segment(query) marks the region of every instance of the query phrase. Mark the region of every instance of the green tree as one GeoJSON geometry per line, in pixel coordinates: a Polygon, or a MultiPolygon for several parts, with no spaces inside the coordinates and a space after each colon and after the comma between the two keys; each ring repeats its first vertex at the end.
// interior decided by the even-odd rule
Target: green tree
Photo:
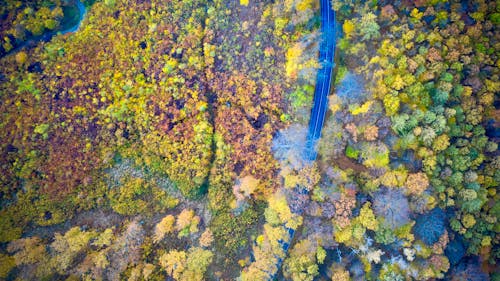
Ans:
{"type": "Polygon", "coordinates": [[[284,261],[283,268],[283,273],[285,278],[290,279],[296,281],[304,281],[308,280],[312,281],[319,273],[319,269],[317,257],[318,246],[310,240],[302,240],[295,245],[292,249],[288,258],[284,261]]]}
{"type": "Polygon", "coordinates": [[[379,30],[380,28],[377,22],[377,16],[374,14],[370,12],[367,13],[362,15],[361,19],[358,21],[359,31],[360,37],[361,35],[362,40],[366,41],[374,39],[380,37],[380,33],[379,30]]]}

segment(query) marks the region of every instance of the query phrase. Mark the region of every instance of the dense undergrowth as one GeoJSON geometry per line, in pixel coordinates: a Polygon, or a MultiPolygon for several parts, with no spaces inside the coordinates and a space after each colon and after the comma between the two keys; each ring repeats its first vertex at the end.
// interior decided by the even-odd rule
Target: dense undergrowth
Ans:
{"type": "MultiPolygon", "coordinates": [[[[231,1],[107,1],[92,2],[79,30],[5,56],[0,61],[1,68],[2,154],[0,239],[3,244],[1,278],[85,278],[114,280],[119,277],[163,279],[168,275],[181,280],[201,279],[210,261],[214,260],[209,277],[238,275],[238,257],[244,258],[262,211],[263,199],[276,188],[277,163],[271,153],[272,135],[289,121],[294,110],[309,106],[308,102],[294,102],[295,106],[289,109],[287,94],[311,84],[300,71],[314,65],[314,54],[309,58],[301,55],[304,36],[317,27],[312,2],[303,2],[299,11],[308,15],[304,20],[292,18],[297,9],[285,8],[285,2],[244,4],[231,1]],[[84,215],[90,216],[98,210],[120,214],[122,222],[112,221],[94,227],[78,220],[84,215]],[[238,182],[243,182],[242,199],[238,203],[233,194],[238,182]],[[308,65],[290,64],[286,75],[286,62],[299,57],[308,65]],[[129,256],[121,257],[123,249],[113,244],[115,240],[126,245],[129,256]],[[156,239],[160,227],[167,234],[156,239]],[[181,215],[188,211],[197,219],[191,218],[181,215]],[[109,242],[98,242],[103,234],[109,242]],[[179,270],[177,263],[189,265],[179,270]],[[33,233],[44,233],[43,237],[32,236],[33,233]],[[286,53],[295,44],[294,51],[286,53]]],[[[24,28],[28,35],[40,35],[47,29],[56,29],[38,20],[37,15],[47,10],[56,16],[62,2],[35,2],[29,3],[12,2],[2,10],[4,31],[8,33],[15,27],[24,28]],[[15,20],[21,13],[30,18],[20,24],[15,20]],[[34,19],[25,9],[34,9],[34,19]],[[31,27],[31,21],[43,26],[31,27]]],[[[293,100],[310,100],[312,91],[295,93],[293,100]]]]}

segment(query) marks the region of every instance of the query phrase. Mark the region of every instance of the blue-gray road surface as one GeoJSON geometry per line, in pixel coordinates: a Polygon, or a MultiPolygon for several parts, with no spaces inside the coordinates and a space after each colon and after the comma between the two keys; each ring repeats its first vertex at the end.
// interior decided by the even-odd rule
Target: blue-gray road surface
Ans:
{"type": "MultiPolygon", "coordinates": [[[[304,148],[304,156],[305,160],[314,161],[317,156],[316,145],[321,136],[321,132],[326,114],[328,97],[330,91],[332,76],[332,71],[334,64],[334,60],[336,40],[336,27],[335,12],[332,8],[329,0],[320,0],[321,24],[321,38],[319,50],[319,60],[321,67],[317,73],[313,105],[311,112],[308,132],[306,144],[304,148]]],[[[294,236],[295,230],[286,227],[289,235],[288,241],[280,241],[285,252],[287,252],[294,236]]],[[[279,257],[276,266],[277,272],[270,274],[270,280],[275,279],[281,267],[282,261],[279,257]]]]}
{"type": "Polygon", "coordinates": [[[307,139],[304,155],[305,158],[311,161],[315,160],[317,155],[316,144],[320,137],[327,109],[328,93],[329,95],[332,76],[332,72],[336,40],[336,31],[335,12],[331,9],[330,0],[321,0],[321,33],[322,33],[319,51],[319,60],[321,67],[317,73],[313,105],[310,117],[309,129],[307,139]]]}

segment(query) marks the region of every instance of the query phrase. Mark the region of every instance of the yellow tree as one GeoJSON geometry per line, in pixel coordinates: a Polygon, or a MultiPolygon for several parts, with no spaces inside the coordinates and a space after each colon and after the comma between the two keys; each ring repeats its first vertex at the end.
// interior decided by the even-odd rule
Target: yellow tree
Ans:
{"type": "Polygon", "coordinates": [[[212,244],[213,240],[214,240],[212,231],[210,229],[206,229],[202,234],[199,239],[199,242],[200,246],[204,247],[208,247],[212,244]]]}
{"type": "Polygon", "coordinates": [[[56,233],[54,237],[54,242],[50,245],[55,254],[51,260],[51,266],[61,273],[66,272],[71,265],[78,254],[86,250],[88,246],[89,241],[93,238],[97,236],[97,233],[91,232],[81,231],[79,227],[74,227],[69,230],[63,235],[56,233]]]}
{"type": "Polygon", "coordinates": [[[174,228],[175,217],[172,215],[166,215],[155,227],[155,231],[153,241],[156,243],[162,240],[165,236],[165,235],[173,232],[174,228]]]}
{"type": "Polygon", "coordinates": [[[186,252],[182,251],[173,250],[161,256],[159,260],[160,265],[166,270],[167,274],[177,280],[179,280],[183,271],[185,270],[186,260],[187,262],[187,256],[186,252]]]}
{"type": "Polygon", "coordinates": [[[178,236],[181,237],[187,236],[191,233],[194,233],[198,231],[198,225],[200,221],[200,217],[195,215],[194,210],[190,209],[185,209],[178,215],[176,223],[175,228],[179,232],[178,236]]]}
{"type": "Polygon", "coordinates": [[[20,239],[10,242],[7,247],[7,251],[14,254],[13,256],[15,260],[16,265],[31,264],[41,261],[45,257],[46,253],[45,246],[42,242],[40,238],[36,237],[30,237],[26,238],[20,239]]]}
{"type": "Polygon", "coordinates": [[[422,192],[426,190],[429,185],[429,181],[427,175],[421,172],[417,173],[411,174],[407,176],[406,184],[407,192],[411,194],[418,194],[416,195],[422,194],[422,192]]]}

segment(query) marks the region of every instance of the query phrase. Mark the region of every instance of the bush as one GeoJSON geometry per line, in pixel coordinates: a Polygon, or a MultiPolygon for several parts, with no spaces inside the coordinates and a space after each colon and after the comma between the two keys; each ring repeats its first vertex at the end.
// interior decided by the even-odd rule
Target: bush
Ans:
{"type": "Polygon", "coordinates": [[[347,146],[346,151],[346,156],[353,159],[358,159],[359,154],[360,152],[351,146],[347,146]]]}

